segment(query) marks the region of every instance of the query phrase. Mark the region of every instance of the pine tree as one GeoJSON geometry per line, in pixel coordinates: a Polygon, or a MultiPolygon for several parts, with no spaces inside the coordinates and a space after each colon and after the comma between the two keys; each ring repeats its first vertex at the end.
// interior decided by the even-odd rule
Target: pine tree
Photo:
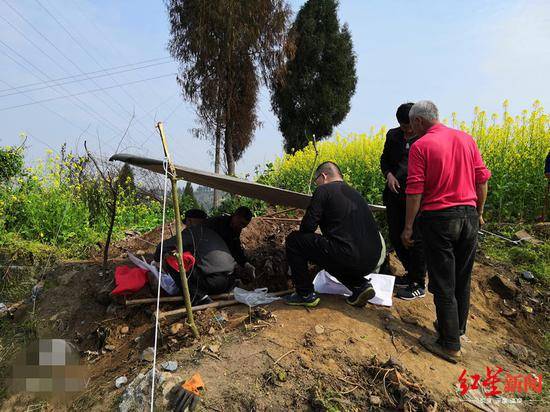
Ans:
{"type": "Polygon", "coordinates": [[[318,140],[332,135],[333,127],[342,122],[350,110],[350,101],[355,91],[357,81],[356,72],[356,57],[353,51],[351,35],[346,24],[341,27],[337,15],[338,2],[334,0],[308,0],[301,8],[291,28],[289,42],[285,48],[286,60],[284,67],[273,84],[272,106],[279,119],[279,126],[285,141],[285,151],[290,152],[304,148],[315,134],[318,140]]]}
{"type": "Polygon", "coordinates": [[[191,183],[189,182],[188,181],[183,192],[182,196],[181,207],[182,213],[190,209],[199,208],[200,208],[200,206],[194,195],[194,191],[191,183]]]}

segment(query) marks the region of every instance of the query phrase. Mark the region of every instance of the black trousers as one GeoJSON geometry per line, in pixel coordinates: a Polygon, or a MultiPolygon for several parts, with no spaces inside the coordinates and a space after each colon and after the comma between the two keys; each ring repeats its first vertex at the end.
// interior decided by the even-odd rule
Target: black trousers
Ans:
{"type": "Polygon", "coordinates": [[[406,197],[390,193],[384,192],[384,202],[386,206],[386,211],[388,224],[389,238],[398,258],[407,272],[407,276],[410,281],[418,284],[422,287],[425,287],[426,271],[426,264],[425,260],[421,234],[418,228],[417,222],[415,222],[413,234],[414,246],[408,249],[402,244],[401,235],[405,227],[406,209],[406,197]]]}
{"type": "MultiPolygon", "coordinates": [[[[187,278],[190,295],[192,301],[197,302],[202,299],[205,295],[226,293],[234,286],[235,280],[232,274],[220,273],[206,274],[197,267],[195,266],[187,274],[187,278]]],[[[180,275],[175,270],[168,266],[167,270],[176,283],[181,292],[182,290],[182,285],[180,275]]]]}
{"type": "Polygon", "coordinates": [[[303,233],[295,231],[287,236],[285,244],[287,261],[291,270],[291,275],[297,292],[302,295],[306,295],[314,291],[313,280],[316,274],[310,274],[308,270],[308,262],[314,263],[327,271],[336,278],[350,290],[357,287],[362,286],[365,282],[364,276],[372,273],[375,267],[367,267],[356,265],[350,265],[349,259],[331,248],[328,240],[321,235],[314,233],[303,233]]]}
{"type": "Polygon", "coordinates": [[[470,206],[459,206],[442,210],[422,212],[420,219],[420,226],[424,243],[429,279],[429,291],[433,292],[441,344],[452,350],[460,350],[460,334],[465,334],[470,302],[470,296],[471,274],[475,258],[479,225],[479,219],[476,209],[470,206]]]}

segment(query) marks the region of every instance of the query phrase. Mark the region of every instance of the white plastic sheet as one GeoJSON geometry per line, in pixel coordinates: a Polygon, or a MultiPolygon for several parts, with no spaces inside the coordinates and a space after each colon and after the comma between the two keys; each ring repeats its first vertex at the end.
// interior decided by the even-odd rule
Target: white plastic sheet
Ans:
{"type": "Polygon", "coordinates": [[[258,306],[259,305],[268,304],[281,299],[280,297],[276,297],[269,293],[267,288],[261,288],[250,291],[241,288],[235,287],[233,291],[235,300],[236,300],[249,306],[250,307],[258,306]]]}
{"type": "MultiPolygon", "coordinates": [[[[375,297],[368,302],[383,306],[392,306],[392,298],[395,278],[394,276],[379,274],[370,274],[364,277],[370,280],[376,293],[375,297]]],[[[316,276],[313,283],[316,292],[326,294],[334,294],[346,296],[351,296],[351,291],[334,277],[324,270],[321,270],[316,276]]]]}
{"type": "MultiPolygon", "coordinates": [[[[153,284],[155,290],[157,286],[159,278],[159,272],[157,267],[153,265],[153,261],[149,264],[142,258],[143,260],[138,259],[136,256],[129,252],[128,253],[128,257],[132,263],[141,268],[149,272],[149,279],[153,284]]],[[[161,286],[164,291],[171,295],[175,295],[179,293],[179,289],[171,276],[163,272],[161,279],[161,286]]]]}

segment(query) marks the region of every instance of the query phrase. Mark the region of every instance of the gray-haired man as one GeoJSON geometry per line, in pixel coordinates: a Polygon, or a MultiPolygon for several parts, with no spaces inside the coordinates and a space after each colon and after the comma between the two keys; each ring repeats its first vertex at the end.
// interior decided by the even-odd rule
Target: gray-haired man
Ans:
{"type": "Polygon", "coordinates": [[[414,133],[420,137],[411,147],[408,162],[406,221],[402,239],[406,246],[412,244],[413,221],[420,210],[419,225],[423,239],[429,279],[429,290],[433,293],[437,316],[436,327],[440,335],[436,342],[425,338],[420,342],[431,351],[448,359],[460,356],[460,335],[465,333],[469,309],[471,275],[476,251],[478,227],[483,223],[482,215],[487,193],[487,182],[491,174],[484,164],[474,139],[465,132],[449,128],[438,121],[438,110],[433,102],[421,101],[412,106],[409,115],[414,133]]]}

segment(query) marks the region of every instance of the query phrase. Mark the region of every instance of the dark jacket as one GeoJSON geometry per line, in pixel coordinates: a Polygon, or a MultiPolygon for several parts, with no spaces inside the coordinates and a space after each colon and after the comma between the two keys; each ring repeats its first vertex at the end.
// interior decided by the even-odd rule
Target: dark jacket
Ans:
{"type": "Polygon", "coordinates": [[[404,152],[406,144],[403,131],[399,127],[391,129],[387,132],[383,152],[380,159],[380,166],[382,172],[385,178],[389,171],[396,176],[398,165],[404,152]]]}
{"type": "Polygon", "coordinates": [[[380,159],[381,170],[385,178],[390,171],[395,176],[399,183],[401,188],[400,193],[396,194],[390,191],[387,184],[384,191],[384,202],[385,204],[390,196],[397,197],[405,197],[406,182],[408,173],[408,158],[410,147],[419,137],[413,137],[406,141],[403,131],[399,128],[389,129],[387,133],[383,152],[380,159]]]}
{"type": "MultiPolygon", "coordinates": [[[[182,242],[183,250],[191,253],[196,259],[195,266],[205,274],[229,274],[233,273],[236,263],[223,239],[214,231],[200,225],[195,225],[187,228],[182,231],[182,242]]],[[[177,240],[175,235],[169,239],[165,240],[163,244],[163,256],[177,249],[177,240]]],[[[160,262],[160,243],[155,250],[155,261],[160,262]]]]}
{"type": "Polygon", "coordinates": [[[202,224],[206,227],[214,231],[224,240],[236,262],[242,267],[247,261],[244,251],[242,247],[240,237],[241,231],[235,232],[230,225],[231,216],[227,215],[217,216],[208,219],[202,224]]]}
{"type": "Polygon", "coordinates": [[[306,233],[313,233],[319,227],[323,235],[327,239],[330,252],[338,255],[347,260],[349,267],[375,267],[381,255],[382,245],[378,228],[369,206],[360,193],[343,182],[332,182],[319,186],[314,192],[309,206],[301,222],[300,231],[306,233]]]}

